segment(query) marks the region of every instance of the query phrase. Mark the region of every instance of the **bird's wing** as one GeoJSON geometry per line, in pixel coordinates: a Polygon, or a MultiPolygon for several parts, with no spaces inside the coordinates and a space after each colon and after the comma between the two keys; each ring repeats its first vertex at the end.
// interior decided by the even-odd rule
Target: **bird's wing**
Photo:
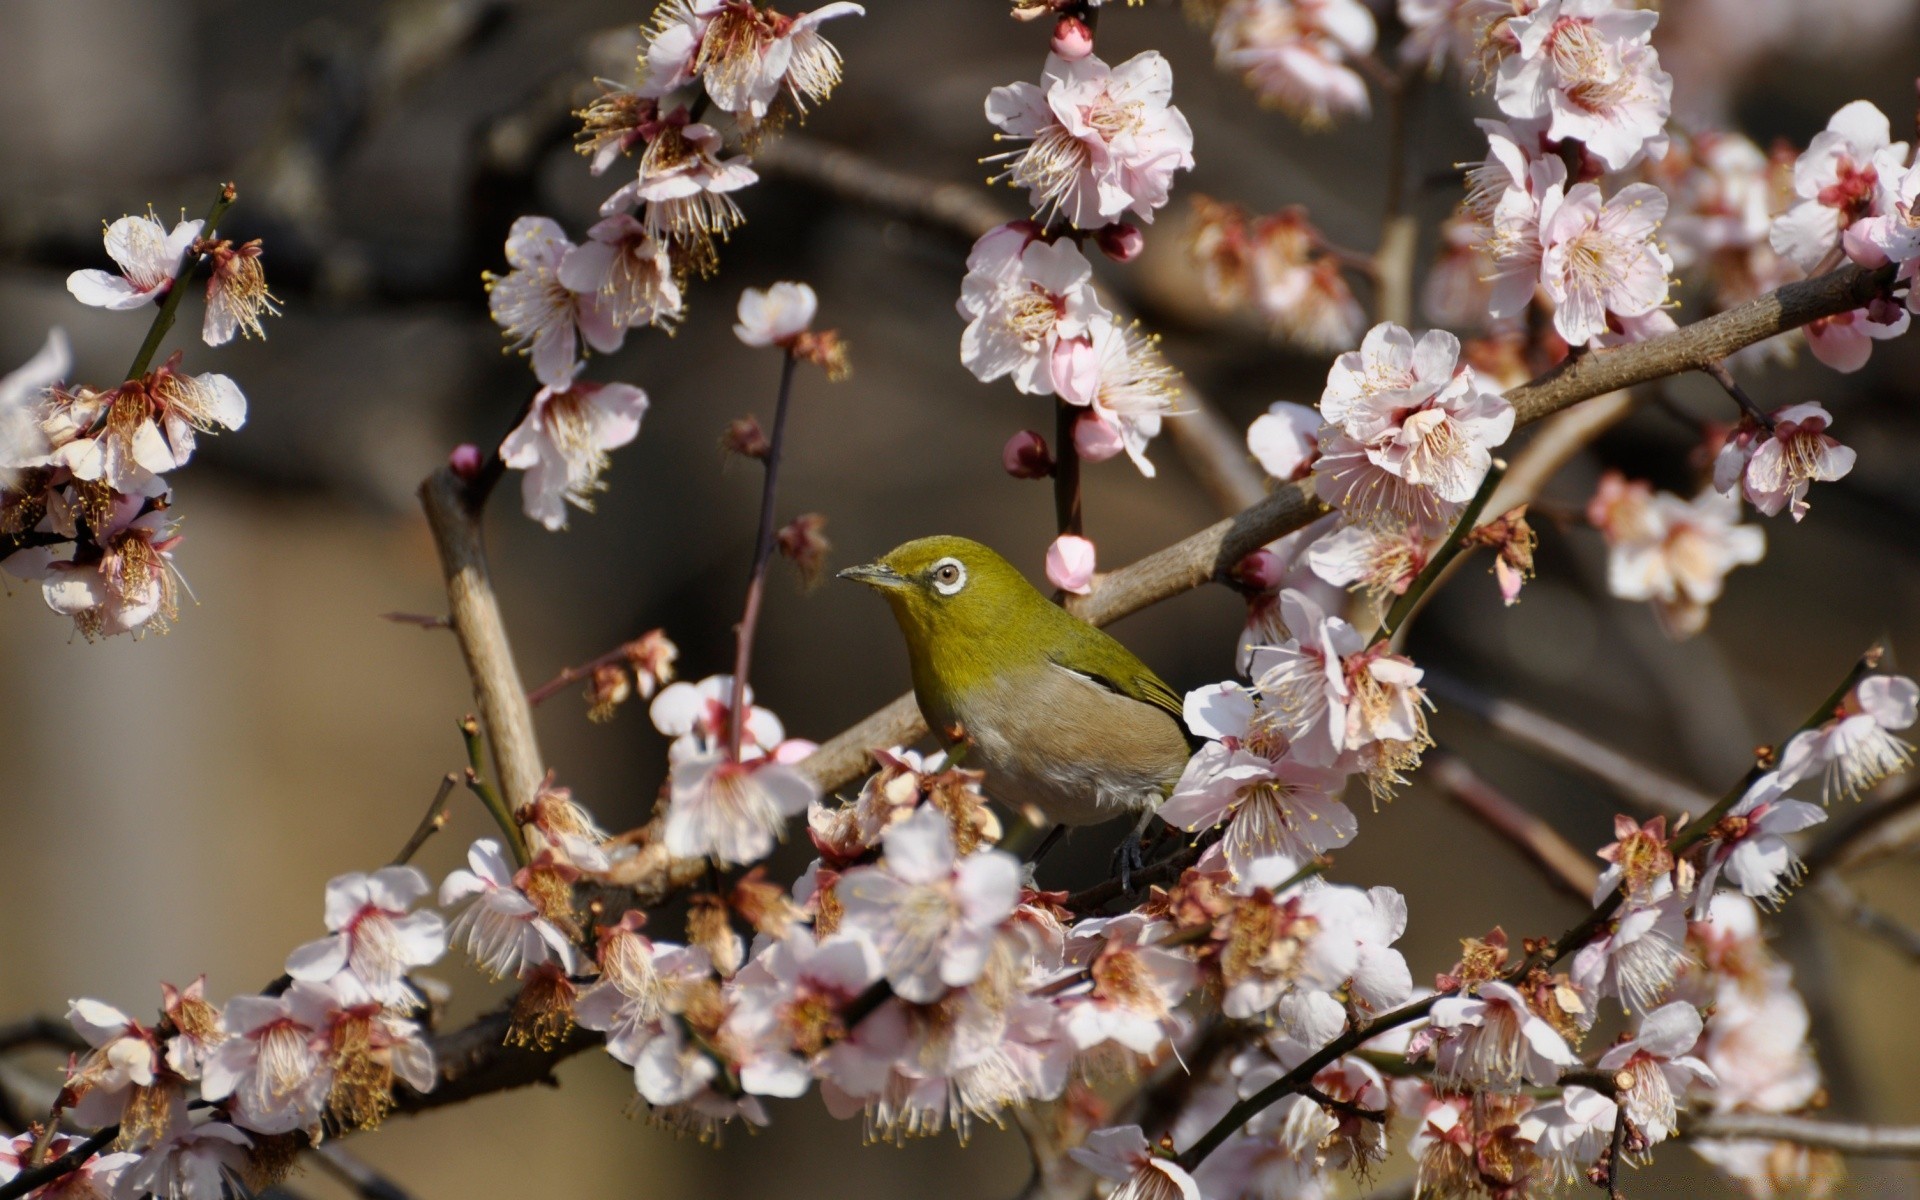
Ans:
{"type": "Polygon", "coordinates": [[[1073,642],[1048,656],[1054,664],[1119,695],[1160,708],[1181,722],[1183,717],[1183,700],[1148,667],[1111,637],[1089,626],[1082,626],[1090,637],[1076,638],[1073,642]]]}

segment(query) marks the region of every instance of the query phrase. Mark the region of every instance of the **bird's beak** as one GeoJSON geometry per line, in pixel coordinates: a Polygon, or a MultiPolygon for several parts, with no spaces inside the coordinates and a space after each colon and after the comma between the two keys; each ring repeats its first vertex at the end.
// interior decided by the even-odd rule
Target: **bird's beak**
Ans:
{"type": "Polygon", "coordinates": [[[896,590],[907,585],[907,579],[883,563],[876,562],[847,568],[837,572],[837,578],[856,581],[882,591],[896,590]]]}

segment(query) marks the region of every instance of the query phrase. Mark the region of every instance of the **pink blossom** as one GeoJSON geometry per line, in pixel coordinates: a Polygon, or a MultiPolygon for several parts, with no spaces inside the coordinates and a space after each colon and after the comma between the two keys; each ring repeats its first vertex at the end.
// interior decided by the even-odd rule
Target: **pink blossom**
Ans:
{"type": "Polygon", "coordinates": [[[2,560],[6,571],[22,578],[40,581],[43,598],[51,609],[72,619],[76,629],[89,640],[123,634],[138,636],[150,628],[166,630],[177,613],[178,572],[172,563],[172,551],[179,539],[166,509],[143,511],[146,501],[135,495],[114,497],[109,516],[93,531],[98,550],[40,547],[19,550],[2,560]]]}
{"type": "Polygon", "coordinates": [[[1223,964],[1221,1010],[1237,1020],[1267,1014],[1283,1029],[1315,1045],[1337,1035],[1346,1021],[1343,1007],[1331,994],[1352,979],[1361,962],[1355,924],[1372,914],[1371,899],[1358,889],[1312,883],[1290,883],[1298,874],[1298,863],[1279,854],[1256,858],[1232,884],[1231,892],[1244,899],[1228,913],[1225,935],[1240,951],[1223,964]]]}
{"type": "MultiPolygon", "coordinates": [[[[113,1194],[120,1200],[149,1196],[162,1200],[218,1200],[247,1193],[246,1179],[250,1173],[252,1140],[234,1125],[219,1121],[211,1121],[179,1130],[138,1157],[137,1163],[124,1168],[113,1194]]],[[[90,1166],[97,1172],[102,1160],[97,1159],[90,1166]]]]}
{"type": "Polygon", "coordinates": [[[983,383],[1011,374],[1020,392],[1048,396],[1056,391],[1055,360],[1062,344],[1087,337],[1094,322],[1112,317],[1100,303],[1091,284],[1091,265],[1070,239],[1049,243],[1038,239],[1030,223],[1018,222],[991,230],[973,245],[957,309],[968,322],[961,344],[961,362],[983,383]]]}
{"type": "Polygon", "coordinates": [[[332,1083],[326,1036],[338,998],[327,985],[296,981],[281,996],[242,995],[228,1002],[222,1020],[231,1034],[206,1061],[200,1091],[209,1100],[228,1100],[235,1122],[257,1133],[319,1132],[332,1083]]]}
{"type": "Polygon", "coordinates": [[[1826,813],[1816,806],[1784,797],[1789,784],[1776,771],[1761,776],[1719,823],[1699,881],[1697,907],[1703,909],[1722,873],[1747,896],[1757,902],[1778,904],[1801,876],[1803,867],[1783,837],[1826,821],[1826,813]]]}
{"type": "Polygon", "coordinates": [[[443,907],[468,902],[447,928],[450,941],[462,945],[478,966],[495,977],[524,976],[547,963],[554,963],[570,974],[577,970],[578,953],[569,936],[543,914],[540,908],[522,891],[516,873],[496,840],[482,839],[473,843],[468,854],[469,869],[454,870],[442,883],[438,899],[443,907]]]}
{"type": "Polygon", "coordinates": [[[49,391],[66,380],[73,366],[70,345],[62,329],[55,328],[50,330],[41,349],[20,367],[0,377],[0,488],[12,487],[17,468],[31,464],[51,449],[39,419],[49,391]]]}
{"type": "Polygon", "coordinates": [[[706,950],[648,939],[637,931],[641,920],[631,913],[617,925],[600,929],[598,960],[602,978],[579,994],[574,1006],[574,1017],[581,1026],[607,1034],[607,1050],[617,1061],[634,1066],[649,1042],[658,1035],[663,1021],[683,1011],[696,989],[714,977],[712,961],[706,950]]]}
{"type": "MultiPolygon", "coordinates": [[[[31,1200],[102,1200],[119,1192],[119,1181],[143,1156],[128,1152],[113,1152],[89,1156],[70,1172],[27,1193],[31,1200]]],[[[0,1137],[0,1184],[10,1183],[33,1164],[40,1136],[34,1129],[9,1138],[0,1137]]],[[[43,1162],[51,1162],[79,1149],[86,1139],[75,1135],[55,1133],[48,1138],[43,1162]]],[[[185,1200],[220,1200],[216,1195],[190,1197],[185,1200]]]]}
{"type": "Polygon", "coordinates": [[[1494,20],[1515,14],[1513,0],[1397,0],[1397,15],[1409,33],[1400,46],[1400,60],[1408,64],[1424,63],[1436,75],[1448,61],[1469,72],[1478,67],[1495,43],[1489,35],[1494,20]]]}
{"type": "Polygon", "coordinates": [[[1717,1078],[1717,1086],[1706,1095],[1706,1103],[1716,1111],[1743,1110],[1766,1112],[1795,1112],[1807,1106],[1821,1089],[1820,1072],[1810,1046],[1810,1018],[1804,1002],[1788,981],[1782,966],[1755,988],[1724,986],[1715,995],[1715,1017],[1708,1023],[1698,1053],[1717,1078]]]}
{"type": "Polygon", "coordinates": [[[1732,494],[1737,486],[1749,502],[1769,517],[1787,508],[1797,523],[1810,508],[1805,498],[1811,482],[1837,481],[1852,471],[1856,452],[1825,433],[1833,419],[1819,403],[1790,405],[1772,414],[1773,429],[1766,433],[1749,419],[1730,437],[1715,460],[1713,483],[1722,492],[1732,494]]]}
{"type": "Polygon", "coordinates": [[[681,858],[711,857],[721,864],[744,864],[757,861],[771,852],[790,818],[806,811],[820,793],[810,778],[776,757],[745,758],[737,762],[725,747],[676,761],[671,771],[664,840],[668,853],[681,858]]]}
{"type": "Polygon", "coordinates": [[[1702,1036],[1703,1024],[1699,1013],[1690,1003],[1676,1001],[1646,1014],[1639,1022],[1633,1037],[1610,1048],[1597,1063],[1598,1069],[1631,1078],[1620,1099],[1635,1128],[1653,1145],[1671,1136],[1677,1128],[1677,1109],[1688,1091],[1696,1086],[1713,1087],[1718,1081],[1711,1067],[1690,1053],[1702,1036]]]}
{"type": "Polygon", "coordinates": [[[586,241],[563,252],[556,274],[559,284],[575,294],[597,297],[609,320],[628,328],[649,325],[669,329],[684,314],[684,301],[665,243],[651,235],[632,214],[618,212],[589,227],[586,241]]]}
{"type": "Polygon", "coordinates": [[[1128,211],[1147,222],[1168,199],[1174,171],[1192,168],[1193,134],[1180,110],[1171,105],[1172,70],[1159,52],[1147,51],[1113,68],[1092,54],[1071,62],[1050,54],[1038,85],[1021,82],[993,89],[986,102],[986,118],[1003,131],[1004,139],[1028,142],[1025,148],[994,157],[1008,162],[1003,178],[1027,190],[1036,215],[1060,213],[1076,227],[1095,231],[1128,211]]]}
{"type": "MultiPolygon", "coordinates": [[[[1920,254],[1920,172],[1905,165],[1903,147],[1893,146],[1878,151],[1873,158],[1877,201],[1874,214],[1857,220],[1843,231],[1842,240],[1848,256],[1862,265],[1876,267],[1891,261],[1902,265],[1902,279],[1911,277],[1910,265],[1920,254]]],[[[1910,306],[1917,301],[1910,290],[1908,300],[1910,306]]]]}
{"type": "Polygon", "coordinates": [[[1071,594],[1084,595],[1091,593],[1096,564],[1096,548],[1090,540],[1073,534],[1061,534],[1049,546],[1045,560],[1046,578],[1055,586],[1071,594]]]}
{"type": "MultiPolygon", "coordinates": [[[[659,733],[675,739],[669,748],[669,761],[672,765],[727,747],[730,740],[734,683],[732,675],[714,675],[695,683],[680,681],[669,684],[650,702],[649,715],[659,733]]],[[[774,713],[753,703],[753,690],[748,684],[743,699],[744,728],[741,739],[741,758],[750,761],[775,752],[785,741],[784,725],[774,713]]]]}
{"type": "Polygon", "coordinates": [[[1291,481],[1307,477],[1318,454],[1318,431],[1322,422],[1318,412],[1307,406],[1279,400],[1268,407],[1267,413],[1255,418],[1248,429],[1246,437],[1248,449],[1268,475],[1277,480],[1291,481]]]}
{"type": "MultiPolygon", "coordinates": [[[[1176,414],[1182,386],[1178,373],[1161,358],[1155,339],[1141,336],[1135,329],[1097,318],[1090,329],[1090,344],[1084,353],[1089,369],[1081,371],[1074,362],[1063,367],[1057,354],[1052,377],[1061,400],[1089,407],[1075,425],[1076,448],[1090,461],[1103,461],[1124,450],[1143,475],[1152,478],[1157,472],[1144,453],[1146,445],[1160,430],[1163,417],[1176,414]]],[[[1057,344],[1076,360],[1080,341],[1057,344]]]]}
{"type": "Polygon", "coordinates": [[[1722,593],[1726,575],[1737,566],[1757,563],[1765,554],[1765,532],[1757,526],[1739,523],[1739,501],[1709,489],[1689,502],[1667,492],[1652,494],[1648,485],[1612,474],[1604,478],[1587,511],[1609,545],[1608,587],[1616,598],[1652,603],[1663,628],[1676,639],[1693,635],[1705,626],[1709,607],[1722,593]]]}
{"type": "Polygon", "coordinates": [[[1618,1112],[1617,1104],[1597,1090],[1573,1084],[1563,1089],[1558,1100],[1536,1105],[1523,1118],[1519,1136],[1534,1143],[1535,1150],[1554,1176],[1571,1184],[1584,1180],[1587,1172],[1610,1147],[1618,1112]]]}
{"type": "Polygon", "coordinates": [[[1665,125],[1671,110],[1672,81],[1648,41],[1659,14],[1650,11],[1622,9],[1612,0],[1543,0],[1532,11],[1508,21],[1505,33],[1517,41],[1517,50],[1500,63],[1494,92],[1501,110],[1512,117],[1549,120],[1548,136],[1557,141],[1578,140],[1611,170],[1623,170],[1644,153],[1658,159],[1665,151],[1665,125]]]}
{"type": "Polygon", "coordinates": [[[1839,247],[1841,234],[1851,223],[1890,209],[1875,158],[1887,150],[1892,161],[1905,161],[1905,143],[1891,143],[1890,120],[1868,100],[1851,102],[1837,111],[1793,166],[1793,186],[1799,201],[1774,220],[1770,237],[1772,248],[1808,272],[1817,269],[1839,247]]]}
{"type": "Polygon", "coordinates": [[[722,159],[723,137],[714,127],[701,123],[682,123],[683,119],[662,121],[641,155],[636,177],[607,198],[599,209],[604,218],[645,205],[641,219],[644,231],[660,242],[670,242],[688,251],[698,267],[711,267],[714,237],[724,237],[745,219],[731,194],[759,181],[745,155],[722,159]]]}
{"type": "Polygon", "coordinates": [[[205,248],[210,263],[202,330],[203,341],[210,346],[226,345],[237,332],[248,338],[265,338],[262,316],[280,316],[277,300],[269,290],[260,261],[263,255],[263,243],[257,239],[235,246],[222,238],[205,248]]]}
{"type": "Polygon", "coordinates": [[[1855,372],[1865,366],[1871,354],[1873,342],[1899,337],[1907,331],[1911,314],[1903,307],[1894,307],[1891,301],[1815,320],[1806,327],[1808,346],[1814,357],[1825,365],[1843,374],[1855,372]]]}
{"type": "Polygon", "coordinates": [[[1908,768],[1913,760],[1913,746],[1893,733],[1911,727],[1920,713],[1920,685],[1905,676],[1873,675],[1862,680],[1842,701],[1837,714],[1816,728],[1797,733],[1782,751],[1778,773],[1787,787],[1818,775],[1822,778],[1822,802],[1830,802],[1837,795],[1857,798],[1883,780],[1908,768]]]}
{"type": "MultiPolygon", "coordinates": [[[[1668,996],[1678,973],[1688,959],[1686,911],[1688,896],[1675,890],[1669,877],[1660,876],[1649,893],[1629,900],[1603,930],[1581,947],[1574,957],[1568,975],[1589,1006],[1580,1016],[1584,1028],[1599,1015],[1593,1002],[1606,997],[1618,997],[1629,1012],[1646,1013],[1668,996]]],[[[1599,904],[1619,886],[1622,872],[1616,867],[1604,873],[1596,890],[1599,904]]]]}
{"type": "Polygon", "coordinates": [[[865,931],[879,950],[887,979],[901,998],[924,1005],[939,1000],[948,988],[962,987],[980,978],[999,927],[1012,913],[1019,897],[1018,861],[1002,851],[983,849],[963,858],[957,855],[946,816],[929,805],[883,832],[884,857],[880,865],[855,868],[842,876],[836,889],[845,909],[845,926],[865,931]]]}
{"type": "Polygon", "coordinates": [[[1542,225],[1545,204],[1563,198],[1568,177],[1565,161],[1543,148],[1544,131],[1537,122],[1480,120],[1476,122],[1489,137],[1488,158],[1467,172],[1467,194],[1461,210],[1478,222],[1480,249],[1490,261],[1488,310],[1496,319],[1517,316],[1529,306],[1539,288],[1543,256],[1542,225]]]}
{"type": "Polygon", "coordinates": [[[1683,269],[1724,253],[1744,252],[1766,246],[1772,215],[1774,192],[1771,165],[1768,155],[1743,134],[1710,130],[1693,134],[1687,143],[1686,168],[1668,189],[1673,201],[1665,231],[1675,264],[1683,269]]]}
{"type": "Polygon", "coordinates": [[[417,999],[404,978],[411,969],[436,962],[446,951],[447,935],[443,918],[433,910],[409,911],[432,890],[424,874],[412,866],[390,866],[371,873],[350,873],[335,877],[326,888],[325,919],[330,935],[297,948],[288,957],[285,970],[295,979],[324,984],[342,971],[350,971],[376,1000],[393,1008],[413,1008],[417,999]]]}
{"type": "Polygon", "coordinates": [[[672,0],[661,6],[641,53],[642,69],[641,95],[659,99],[697,79],[716,108],[740,118],[748,126],[761,121],[785,88],[798,112],[805,113],[807,101],[824,102],[840,79],[840,55],[818,32],[819,24],[839,16],[865,14],[858,3],[835,2],[794,18],[733,0],[672,0]]]}
{"type": "Polygon", "coordinates": [[[568,526],[568,506],[592,512],[594,494],[606,488],[602,476],[610,464],[609,452],[635,440],[650,401],[642,389],[623,383],[601,383],[569,379],[559,387],[545,386],[532,399],[524,419],[501,441],[500,454],[504,466],[523,471],[522,500],[524,514],[554,532],[568,526]]]}
{"type": "Polygon", "coordinates": [[[1357,0],[1229,0],[1216,20],[1213,39],[1217,64],[1223,69],[1241,72],[1260,99],[1292,114],[1310,128],[1324,126],[1341,116],[1367,114],[1370,107],[1365,81],[1350,64],[1371,54],[1378,33],[1372,13],[1357,0]]]}
{"type": "Polygon", "coordinates": [[[1186,720],[1193,733],[1211,740],[1195,754],[1160,811],[1161,820],[1192,833],[1226,825],[1222,843],[1229,867],[1243,877],[1255,859],[1277,853],[1302,862],[1350,842],[1358,827],[1353,813],[1338,799],[1346,778],[1329,768],[1304,765],[1289,754],[1285,742],[1266,730],[1257,696],[1236,684],[1222,683],[1186,695],[1186,720]]]}
{"type": "Polygon", "coordinates": [[[1070,951],[1079,946],[1075,957],[1085,959],[1090,983],[1060,994],[1063,1032],[1082,1053],[1111,1043],[1142,1057],[1156,1054],[1180,1027],[1174,1013],[1199,983],[1199,970],[1186,953],[1154,944],[1166,930],[1129,914],[1117,918],[1082,921],[1073,928],[1070,951]]]}
{"type": "Polygon", "coordinates": [[[486,275],[490,314],[501,327],[510,349],[528,354],[536,377],[548,388],[566,389],[578,371],[580,341],[605,354],[618,349],[624,341],[625,328],[614,316],[612,303],[598,293],[573,292],[559,277],[560,266],[574,246],[557,223],[545,217],[522,216],[514,222],[506,242],[506,257],[511,269],[505,276],[486,275]]]}
{"type": "Polygon", "coordinates": [[[738,302],[735,335],[742,343],[751,347],[787,346],[810,327],[817,311],[818,301],[814,290],[805,283],[779,282],[764,290],[750,288],[743,291],[738,302]]]}
{"type": "Polygon", "coordinates": [[[871,943],[857,932],[842,933],[818,942],[810,931],[797,930],[783,939],[767,943],[728,985],[732,1002],[721,1035],[737,1059],[741,1085],[750,1094],[792,1098],[803,1094],[812,1083],[811,1061],[841,1029],[838,1015],[881,976],[881,962],[871,943]]]}
{"type": "Polygon", "coordinates": [[[1070,1151],[1074,1159],[1104,1178],[1118,1182],[1120,1186],[1109,1193],[1108,1200],[1202,1200],[1202,1192],[1191,1176],[1171,1159],[1155,1156],[1139,1126],[1131,1125],[1097,1130],[1087,1136],[1085,1144],[1070,1151]]]}
{"type": "Polygon", "coordinates": [[[70,293],[84,304],[116,310],[127,310],[143,306],[164,296],[174,281],[185,256],[198,239],[205,223],[199,220],[181,221],[170,231],[151,211],[145,216],[124,216],[108,225],[104,237],[107,252],[120,268],[120,274],[92,269],[73,272],[66,283],[70,293]]]}
{"type": "Polygon", "coordinates": [[[70,469],[79,480],[102,480],[119,493],[158,495],[155,477],[187,464],[196,448],[196,435],[222,427],[236,431],[247,422],[247,400],[230,377],[214,372],[196,376],[178,370],[182,355],[178,351],[147,375],[105,392],[48,393],[47,428],[63,427],[76,436],[55,436],[51,460],[70,469]]]}
{"type": "Polygon", "coordinates": [[[1330,584],[1346,588],[1364,588],[1377,597],[1403,595],[1425,567],[1434,542],[1417,527],[1397,525],[1389,521],[1376,524],[1342,524],[1310,545],[1305,558],[1316,576],[1330,584]]]}
{"type": "Polygon", "coordinates": [[[1672,260],[1654,239],[1655,232],[1667,209],[1667,196],[1652,184],[1629,184],[1603,203],[1598,185],[1581,182],[1562,195],[1551,189],[1543,200],[1540,214],[1541,284],[1556,306],[1554,325],[1569,345],[1589,344],[1608,332],[1608,316],[1627,318],[1646,315],[1667,301],[1672,260]]]}
{"type": "Polygon", "coordinates": [[[100,1127],[118,1123],[122,1128],[121,1144],[138,1148],[158,1139],[186,1120],[186,1100],[181,1079],[170,1072],[156,1034],[114,1007],[88,998],[70,1001],[67,1020],[92,1049],[70,1065],[65,1085],[74,1119],[85,1126],[100,1127]]]}
{"type": "Polygon", "coordinates": [[[1514,1092],[1526,1085],[1544,1086],[1556,1082],[1561,1070],[1579,1065],[1580,1059],[1546,1020],[1532,1012],[1520,992],[1503,981],[1482,982],[1474,994],[1446,995],[1434,1002],[1430,1019],[1432,1027],[1444,1036],[1435,1050],[1439,1075],[1451,1083],[1514,1092]]]}

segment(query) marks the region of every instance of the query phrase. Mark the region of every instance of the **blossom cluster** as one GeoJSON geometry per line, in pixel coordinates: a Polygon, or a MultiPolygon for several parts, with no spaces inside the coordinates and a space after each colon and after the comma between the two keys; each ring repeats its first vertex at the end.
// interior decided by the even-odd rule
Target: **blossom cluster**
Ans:
{"type": "MultiPolygon", "coordinates": [[[[68,278],[68,290],[80,303],[117,312],[157,307],[153,330],[124,383],[103,390],[76,383],[66,335],[56,328],[33,359],[0,381],[0,570],[39,584],[43,599],[88,639],[168,629],[185,587],[172,560],[179,541],[169,473],[191,461],[200,436],[245,425],[248,402],[236,383],[223,373],[188,373],[179,350],[156,365],[151,360],[182,296],[173,294],[204,263],[208,269],[201,337],[210,348],[226,345],[237,333],[264,338],[262,318],[279,314],[264,277],[258,239],[237,246],[201,220],[182,220],[170,228],[151,212],[121,217],[105,227],[105,249],[119,270],[79,269],[68,278]]],[[[227,188],[218,211],[224,212],[233,195],[227,188]]]]}

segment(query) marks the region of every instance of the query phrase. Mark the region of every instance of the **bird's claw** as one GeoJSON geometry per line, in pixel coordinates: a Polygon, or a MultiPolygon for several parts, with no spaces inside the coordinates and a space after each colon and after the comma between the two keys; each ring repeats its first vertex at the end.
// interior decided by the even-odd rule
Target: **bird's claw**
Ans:
{"type": "Polygon", "coordinates": [[[1142,838],[1135,834],[1129,834],[1116,849],[1113,856],[1112,869],[1118,877],[1122,893],[1132,891],[1132,877],[1143,870],[1146,864],[1142,838]]]}

